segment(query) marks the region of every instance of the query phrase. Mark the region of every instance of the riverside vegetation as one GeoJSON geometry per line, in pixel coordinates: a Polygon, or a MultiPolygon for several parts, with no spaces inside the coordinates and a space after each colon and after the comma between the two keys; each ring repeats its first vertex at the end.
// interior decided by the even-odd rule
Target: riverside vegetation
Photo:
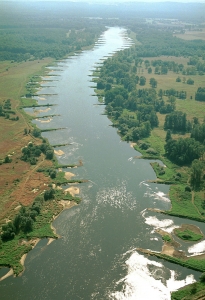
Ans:
{"type": "MultiPolygon", "coordinates": [[[[200,14],[200,7],[193,21],[193,9],[185,21],[185,16],[181,13],[182,24],[177,23],[173,26],[170,20],[164,20],[162,24],[158,21],[127,18],[122,17],[121,11],[113,11],[112,15],[118,19],[89,19],[90,13],[86,15],[86,9],[80,12],[70,3],[52,12],[41,11],[36,7],[18,4],[14,15],[8,2],[1,11],[0,26],[1,30],[0,65],[0,119],[2,123],[0,130],[2,138],[1,169],[2,174],[0,196],[1,220],[0,265],[12,267],[17,276],[23,269],[19,259],[31,249],[34,238],[50,237],[57,238],[50,227],[50,222],[62,209],[59,199],[79,201],[80,199],[64,193],[59,189],[54,189],[52,184],[59,185],[73,181],[65,180],[63,172],[55,172],[60,167],[55,159],[53,149],[41,136],[41,131],[31,125],[32,117],[24,114],[23,107],[38,107],[36,101],[32,99],[46,66],[61,58],[92,45],[103,30],[105,25],[117,25],[126,26],[131,37],[135,43],[131,48],[120,52],[105,61],[102,67],[96,69],[94,81],[99,100],[105,104],[106,113],[116,127],[123,140],[134,142],[136,150],[142,152],[142,158],[158,158],[165,164],[151,163],[157,175],[157,182],[171,184],[170,197],[172,204],[171,210],[163,213],[205,222],[205,200],[204,196],[205,178],[204,152],[205,128],[204,112],[205,98],[205,63],[203,35],[204,31],[203,18],[200,14]],[[197,40],[189,40],[186,33],[190,31],[197,40]],[[36,197],[27,189],[37,191],[36,197]],[[202,39],[197,38],[201,32],[202,39]],[[46,183],[46,188],[41,183],[46,183]],[[201,25],[197,20],[201,19],[201,25]]],[[[173,299],[193,299],[197,295],[204,292],[204,275],[199,282],[171,295],[173,299]]],[[[188,267],[205,272],[204,260],[193,259],[185,260],[157,253],[157,256],[188,267]]],[[[197,240],[201,237],[190,231],[175,233],[180,237],[197,240]]],[[[173,243],[172,236],[164,234],[162,239],[167,243],[173,243]]],[[[175,16],[169,9],[166,16],[175,16]]],[[[152,17],[159,17],[155,10],[152,17]]],[[[131,9],[127,16],[132,16],[131,9]]],[[[110,17],[109,13],[105,12],[106,16],[110,17]]]]}
{"type": "MultiPolygon", "coordinates": [[[[133,47],[115,54],[115,56],[104,61],[103,66],[94,73],[93,81],[97,83],[96,92],[100,101],[105,104],[105,111],[123,140],[134,143],[134,148],[143,154],[140,158],[159,159],[163,162],[163,166],[156,162],[151,164],[156,173],[158,183],[171,184],[169,196],[172,204],[171,210],[162,213],[205,222],[205,200],[204,196],[205,182],[204,144],[205,138],[205,99],[204,95],[205,81],[205,66],[204,41],[187,41],[174,37],[170,29],[162,31],[157,28],[140,27],[132,28],[130,35],[138,41],[133,47]],[[196,44],[199,50],[195,51],[196,44]]],[[[172,257],[162,254],[157,254],[157,256],[193,269],[205,272],[204,258],[193,258],[187,259],[172,257]]],[[[174,234],[183,239],[189,241],[198,241],[204,236],[195,233],[190,230],[176,230],[174,234]]],[[[183,289],[183,298],[191,292],[192,296],[205,292],[205,288],[202,281],[190,287],[183,289]]],[[[181,299],[182,291],[171,294],[173,299],[181,299]]],[[[171,242],[170,235],[164,235],[163,240],[167,243],[171,242]]]]}

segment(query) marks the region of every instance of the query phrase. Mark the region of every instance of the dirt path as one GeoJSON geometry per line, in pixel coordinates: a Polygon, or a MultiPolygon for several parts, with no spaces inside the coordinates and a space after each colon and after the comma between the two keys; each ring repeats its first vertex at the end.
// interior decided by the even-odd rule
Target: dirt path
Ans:
{"type": "Polygon", "coordinates": [[[194,198],[195,194],[193,190],[192,193],[192,203],[194,207],[200,216],[201,218],[205,219],[205,217],[203,217],[197,207],[194,202],[194,198]]]}
{"type": "Polygon", "coordinates": [[[22,187],[21,190],[20,197],[22,197],[23,192],[24,194],[25,186],[27,182],[30,178],[30,177],[37,169],[37,167],[38,169],[40,165],[44,162],[45,158],[43,157],[42,161],[41,161],[32,169],[28,172],[27,177],[26,177],[22,187]]]}

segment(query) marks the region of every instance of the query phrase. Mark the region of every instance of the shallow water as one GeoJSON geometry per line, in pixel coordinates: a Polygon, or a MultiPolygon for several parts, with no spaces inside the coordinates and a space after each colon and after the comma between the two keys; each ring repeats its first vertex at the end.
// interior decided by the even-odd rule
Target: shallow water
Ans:
{"type": "Polygon", "coordinates": [[[164,261],[144,256],[136,251],[136,247],[147,248],[159,251],[162,245],[161,237],[153,231],[158,227],[169,229],[180,225],[185,220],[155,214],[146,210],[147,207],[166,209],[170,209],[170,202],[168,196],[169,186],[146,183],[156,177],[149,161],[133,158],[139,154],[131,148],[129,144],[121,141],[119,136],[105,115],[103,106],[97,104],[97,97],[93,96],[94,90],[90,75],[95,66],[108,56],[119,50],[130,46],[130,40],[125,39],[126,31],[120,28],[109,28],[101,37],[101,43],[96,43],[93,49],[71,57],[63,61],[59,62],[57,66],[50,68],[52,76],[42,78],[43,82],[38,98],[39,104],[49,103],[58,105],[50,107],[49,111],[40,112],[39,116],[50,114],[61,115],[52,118],[49,123],[35,122],[40,128],[66,128],[59,131],[48,132],[43,134],[51,144],[73,143],[67,146],[55,149],[64,151],[63,155],[58,159],[61,164],[77,163],[80,158],[83,162],[83,166],[76,169],[66,170],[76,174],[76,178],[88,179],[90,182],[79,185],[80,189],[81,204],[65,211],[55,220],[53,224],[62,238],[46,246],[47,240],[42,240],[28,255],[25,262],[26,271],[20,278],[9,278],[4,281],[0,282],[1,299],[87,299],[150,299],[170,299],[170,291],[198,278],[198,273],[164,261]]]}

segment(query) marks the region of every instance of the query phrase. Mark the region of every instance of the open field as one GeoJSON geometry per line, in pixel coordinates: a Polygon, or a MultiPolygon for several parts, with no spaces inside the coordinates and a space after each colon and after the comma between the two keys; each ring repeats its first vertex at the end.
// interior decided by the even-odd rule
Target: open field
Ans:
{"type": "MultiPolygon", "coordinates": [[[[26,93],[26,84],[33,75],[42,73],[47,65],[53,61],[50,58],[39,61],[31,61],[20,63],[0,62],[0,105],[5,100],[9,98],[11,101],[11,108],[16,114],[14,115],[19,117],[19,121],[13,121],[0,116],[1,125],[0,129],[1,143],[1,147],[0,160],[3,161],[6,156],[10,154],[11,162],[9,163],[4,163],[0,165],[0,170],[1,174],[0,181],[0,218],[3,223],[15,214],[15,208],[20,204],[28,205],[31,204],[35,196],[43,191],[48,181],[44,174],[36,173],[36,166],[30,166],[30,164],[25,162],[20,159],[21,155],[21,148],[27,145],[31,140],[37,144],[42,142],[31,135],[24,135],[24,129],[26,128],[31,130],[30,118],[25,114],[23,110],[19,110],[18,106],[21,104],[21,96],[26,93]]],[[[44,161],[43,157],[39,157],[38,166],[40,165],[49,166],[50,162],[44,161]]]]}
{"type": "Polygon", "coordinates": [[[181,34],[174,34],[174,36],[175,36],[182,39],[187,40],[199,40],[197,39],[205,40],[205,29],[200,30],[202,31],[191,30],[189,31],[185,31],[185,33],[181,34]]]}

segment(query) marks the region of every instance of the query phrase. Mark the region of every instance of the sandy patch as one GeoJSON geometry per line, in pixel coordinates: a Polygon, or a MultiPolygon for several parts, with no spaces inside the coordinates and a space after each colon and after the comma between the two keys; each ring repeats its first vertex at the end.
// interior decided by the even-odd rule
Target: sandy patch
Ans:
{"type": "Polygon", "coordinates": [[[15,210],[19,210],[21,207],[21,205],[18,205],[18,206],[13,209],[15,210]]]}
{"type": "Polygon", "coordinates": [[[24,266],[25,261],[27,254],[27,253],[23,255],[20,260],[20,263],[24,266]]]}
{"type": "Polygon", "coordinates": [[[52,108],[47,107],[49,108],[44,109],[34,110],[34,114],[35,113],[47,112],[52,108]]]}
{"type": "Polygon", "coordinates": [[[61,150],[54,150],[54,153],[59,156],[64,155],[62,154],[66,154],[61,150]]]}
{"type": "Polygon", "coordinates": [[[52,238],[49,238],[47,244],[48,245],[49,245],[56,239],[52,238]]]}
{"type": "Polygon", "coordinates": [[[0,282],[1,281],[9,277],[10,275],[11,277],[14,273],[13,274],[13,269],[11,269],[6,273],[8,274],[6,274],[0,278],[0,282]]]}
{"type": "Polygon", "coordinates": [[[49,120],[36,119],[35,120],[41,123],[50,123],[52,120],[52,118],[47,119],[49,120]]]}
{"type": "Polygon", "coordinates": [[[173,256],[175,249],[174,247],[166,244],[164,244],[162,248],[161,254],[165,254],[171,256],[173,256]]]}
{"type": "Polygon", "coordinates": [[[65,193],[68,192],[74,197],[75,195],[79,194],[80,191],[79,188],[73,186],[65,190],[65,193]]]}
{"type": "Polygon", "coordinates": [[[64,175],[65,179],[69,180],[74,176],[76,175],[70,172],[65,172],[65,177],[64,175]]]}
{"type": "Polygon", "coordinates": [[[130,142],[130,147],[135,148],[133,147],[137,144],[136,143],[130,142]]]}

